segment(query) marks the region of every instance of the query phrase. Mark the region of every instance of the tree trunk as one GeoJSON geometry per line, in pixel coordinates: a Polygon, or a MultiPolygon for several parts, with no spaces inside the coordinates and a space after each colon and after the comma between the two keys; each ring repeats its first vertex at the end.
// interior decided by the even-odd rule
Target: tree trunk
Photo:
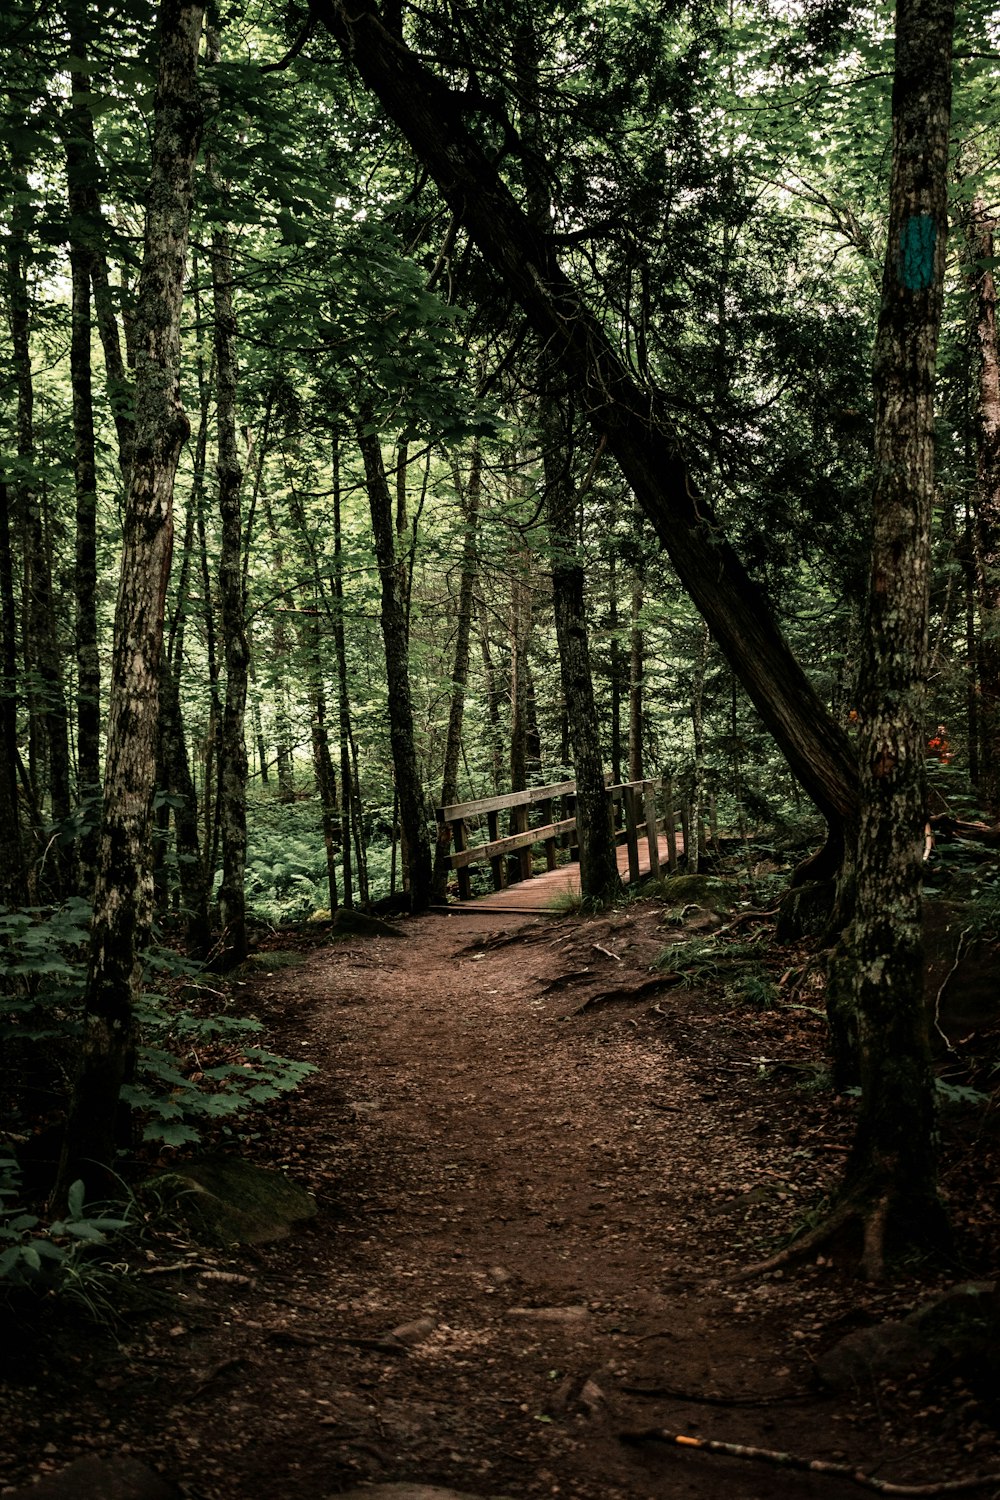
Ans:
{"type": "Polygon", "coordinates": [[[693,756],[689,810],[689,828],[685,842],[686,865],[689,873],[698,874],[703,840],[703,805],[705,785],[704,687],[711,636],[706,626],[699,633],[692,676],[691,713],[693,741],[693,756]]]}
{"type": "MultiPolygon", "coordinates": [[[[69,832],[71,804],[68,724],[58,643],[50,553],[43,496],[31,471],[36,459],[34,423],[34,388],[30,342],[31,302],[26,268],[29,251],[28,230],[22,206],[14,212],[6,253],[8,317],[16,399],[16,450],[24,470],[14,487],[21,525],[24,580],[22,647],[26,679],[38,685],[28,691],[30,762],[34,795],[40,804],[47,791],[52,823],[58,828],[49,865],[51,890],[58,896],[70,893],[75,883],[75,860],[69,832]]],[[[28,197],[28,180],[22,166],[15,162],[13,175],[19,189],[28,197]]]]}
{"type": "Polygon", "coordinates": [[[858,786],[854,753],[843,729],[833,720],[781,634],[764,593],[747,575],[706,500],[699,495],[665,414],[657,411],[656,394],[639,386],[558,262],[551,236],[534,226],[501,180],[493,160],[469,132],[466,99],[431,72],[381,21],[371,0],[349,6],[345,0],[312,0],[312,12],[326,25],[434,177],[443,196],[489,264],[520,303],[543,343],[561,364],[597,432],[604,436],[683,583],[797,776],[835,832],[857,812],[858,786]]]}
{"type": "Polygon", "coordinates": [[[104,1187],[122,1134],[120,1091],[133,1074],[137,1041],[135,1010],[141,987],[141,955],[148,933],[150,910],[150,835],[164,605],[171,558],[173,485],[179,454],[190,429],[179,398],[180,324],[194,163],[203,119],[196,67],[203,9],[184,0],[163,0],[160,13],[158,77],[154,110],[152,173],[147,202],[144,254],[137,311],[137,425],[124,524],[123,551],[115,626],[102,823],[88,974],[85,994],[81,1068],[73,1089],[53,1205],[59,1210],[75,1177],[104,1187]]]}
{"type": "MultiPolygon", "coordinates": [[[[355,816],[355,786],[351,760],[352,737],[344,610],[340,459],[339,440],[335,433],[332,444],[332,468],[334,547],[333,593],[334,599],[333,619],[334,641],[337,669],[339,748],[341,778],[341,839],[343,906],[351,910],[354,904],[351,860],[352,848],[352,833],[356,829],[360,835],[360,817],[355,816]]],[[[367,901],[367,881],[362,890],[367,901]]],[[[359,857],[359,878],[362,870],[362,862],[359,857]]]]}
{"type": "MultiPolygon", "coordinates": [[[[442,777],[441,801],[444,807],[458,802],[458,774],[461,752],[465,699],[470,667],[471,635],[475,589],[478,577],[478,528],[481,502],[482,456],[479,441],[474,440],[468,481],[464,489],[463,517],[465,525],[458,605],[458,615],[449,717],[442,777]]],[[[435,901],[445,901],[447,894],[448,870],[447,861],[452,835],[451,824],[441,822],[437,832],[433,876],[435,901]]],[[[457,496],[462,497],[461,478],[456,465],[453,470],[457,496]]]]}
{"type": "MultiPolygon", "coordinates": [[[[240,964],[248,954],[245,895],[247,840],[246,801],[248,766],[245,731],[249,654],[243,574],[243,530],[241,508],[242,469],[237,438],[236,408],[237,390],[236,337],[231,249],[227,232],[217,227],[212,233],[212,263],[216,383],[218,500],[221,525],[219,568],[219,598],[226,672],[226,687],[218,749],[219,805],[222,851],[222,874],[218,896],[224,961],[228,968],[240,964]]],[[[207,60],[215,65],[221,59],[216,31],[209,29],[207,60]]],[[[218,191],[222,189],[211,163],[208,171],[218,191]]]]}
{"type": "Polygon", "coordinates": [[[974,555],[979,622],[976,658],[979,688],[978,703],[978,781],[984,805],[994,819],[1000,818],[1000,599],[1000,353],[998,349],[996,291],[992,261],[994,254],[994,222],[981,197],[972,203],[969,231],[970,247],[974,264],[975,338],[978,361],[978,399],[976,405],[977,492],[974,498],[974,555]]]}
{"type": "MultiPolygon", "coordinates": [[[[78,68],[71,75],[71,103],[66,151],[70,223],[70,254],[72,293],[70,363],[73,413],[76,508],[76,583],[77,743],[78,791],[81,800],[96,802],[100,786],[100,736],[101,718],[97,607],[97,518],[96,457],[92,391],[91,338],[92,329],[91,288],[95,258],[93,239],[100,229],[91,216],[93,193],[88,176],[94,171],[93,118],[89,108],[90,82],[88,74],[78,68]]],[[[89,892],[95,879],[97,852],[97,818],[95,805],[93,818],[85,818],[78,851],[81,890],[89,892]]],[[[86,60],[86,32],[73,30],[69,50],[82,61],[86,60]]]]}
{"type": "Polygon", "coordinates": [[[385,650],[391,746],[407,875],[410,906],[413,912],[426,911],[432,899],[432,860],[425,802],[417,762],[409,671],[405,602],[400,592],[400,580],[394,544],[392,502],[377,434],[370,431],[370,418],[363,413],[357,424],[357,436],[364,463],[377,562],[381,581],[381,623],[385,650]]]}
{"type": "Polygon", "coordinates": [[[641,622],[641,613],[643,602],[643,571],[637,563],[633,576],[631,600],[629,668],[629,781],[640,782],[644,777],[643,732],[644,688],[644,634],[641,622]]]}
{"type": "Polygon", "coordinates": [[[206,958],[210,948],[209,893],[199,838],[197,793],[192,776],[186,742],[179,688],[179,662],[165,664],[160,683],[160,731],[163,763],[169,788],[175,798],[173,813],[181,900],[186,922],[186,939],[188,950],[196,958],[206,958]]]}
{"type": "Polygon", "coordinates": [[[856,867],[857,898],[851,943],[861,1056],[861,1107],[847,1180],[850,1190],[867,1201],[865,1263],[870,1276],[881,1270],[885,1230],[889,1221],[924,1243],[941,1231],[943,1218],[936,1178],[935,1090],[924,998],[921,899],[926,793],[924,709],[927,670],[931,523],[934,488],[934,376],[945,258],[953,0],[898,0],[893,100],[893,153],[888,241],[874,367],[876,405],[872,553],[867,628],[859,684],[859,756],[862,796],[856,867]]]}
{"type": "Polygon", "coordinates": [[[561,678],[576,785],[577,834],[581,897],[607,906],[621,888],[611,816],[611,803],[606,791],[599,725],[593,689],[586,615],[584,570],[577,543],[577,507],[567,440],[570,419],[568,410],[557,399],[551,383],[543,370],[543,456],[547,523],[552,560],[552,589],[561,678]]]}
{"type": "Polygon", "coordinates": [[[489,613],[481,587],[476,593],[474,602],[486,690],[487,710],[489,725],[489,743],[493,794],[500,794],[504,780],[504,752],[500,700],[500,690],[490,640],[489,613]]]}
{"type": "Polygon", "coordinates": [[[17,787],[17,663],[16,618],[13,582],[9,496],[7,483],[0,478],[0,904],[10,907],[20,905],[28,898],[17,787]]]}

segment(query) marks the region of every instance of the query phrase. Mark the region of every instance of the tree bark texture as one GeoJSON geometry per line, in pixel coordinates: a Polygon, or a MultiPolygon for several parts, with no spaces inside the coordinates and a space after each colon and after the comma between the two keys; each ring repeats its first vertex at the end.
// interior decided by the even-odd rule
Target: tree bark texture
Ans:
{"type": "MultiPolygon", "coordinates": [[[[57,633],[49,540],[42,495],[35,475],[34,386],[30,343],[31,301],[28,281],[29,229],[22,206],[14,212],[6,253],[8,317],[16,397],[17,476],[13,488],[20,523],[24,582],[22,648],[26,681],[35,683],[28,691],[30,769],[34,796],[41,805],[47,792],[52,823],[62,826],[62,833],[54,840],[46,882],[56,895],[67,895],[74,885],[75,861],[67,830],[72,808],[71,796],[68,722],[57,633]]],[[[27,197],[28,180],[21,164],[14,162],[14,178],[27,197]]]]}
{"type": "Polygon", "coordinates": [[[994,221],[981,197],[971,207],[969,238],[974,263],[974,311],[978,385],[976,412],[977,490],[974,500],[974,554],[978,616],[976,663],[978,686],[977,718],[978,740],[977,780],[985,805],[994,819],[1000,817],[1000,600],[1000,351],[997,334],[997,302],[994,270],[989,263],[995,252],[994,221]]]}
{"type": "Polygon", "coordinates": [[[432,898],[432,859],[425,801],[417,761],[409,670],[405,602],[400,591],[400,577],[395,554],[392,503],[378,436],[369,430],[369,422],[362,416],[357,425],[358,442],[364,461],[377,563],[381,586],[381,623],[385,649],[391,746],[411,909],[415,912],[427,910],[432,898]]]}
{"type": "MultiPolygon", "coordinates": [[[[100,738],[101,718],[97,607],[97,491],[91,348],[92,322],[91,289],[96,257],[93,246],[99,227],[91,215],[96,196],[94,185],[93,117],[89,108],[90,82],[88,74],[79,69],[73,71],[66,150],[70,224],[70,255],[72,290],[70,362],[73,417],[76,506],[76,582],[77,744],[78,787],[81,798],[95,798],[100,786],[100,738]]],[[[82,889],[90,891],[96,871],[97,826],[96,815],[86,823],[78,851],[82,889]]],[[[81,60],[86,59],[86,37],[82,32],[71,36],[70,51],[81,60]]]]}
{"type": "Polygon", "coordinates": [[[17,649],[9,488],[6,481],[0,478],[0,904],[10,907],[21,904],[28,896],[17,787],[17,649]]]}
{"type": "MultiPolygon", "coordinates": [[[[861,1057],[862,1106],[847,1179],[884,1206],[876,1216],[884,1221],[890,1208],[909,1230],[925,1234],[938,1221],[935,1155],[935,1090],[923,989],[921,899],[926,793],[925,681],[927,673],[931,522],[934,487],[934,376],[945,258],[953,0],[898,0],[893,100],[893,151],[888,240],[874,366],[876,416],[873,500],[873,538],[867,623],[859,686],[859,758],[862,794],[856,864],[857,902],[851,944],[861,1057]]],[[[872,1264],[882,1250],[870,1247],[872,1264]]]]}
{"type": "Polygon", "coordinates": [[[313,13],[324,23],[432,174],[442,194],[487,261],[519,301],[543,343],[561,365],[595,430],[604,436],[682,581],[798,778],[832,826],[856,815],[858,792],[855,759],[847,736],[829,714],[783,637],[764,594],[749,576],[724,536],[708,502],[699,495],[657,397],[634,379],[597,320],[559,265],[551,236],[535,226],[500,179],[495,165],[470,132],[462,98],[425,67],[403,42],[382,25],[372,0],[311,0],[313,13]]]}
{"type": "MultiPolygon", "coordinates": [[[[360,807],[355,809],[356,788],[351,761],[352,732],[344,614],[343,559],[343,544],[341,510],[341,483],[339,438],[335,433],[331,449],[332,472],[334,541],[333,604],[333,627],[337,672],[339,750],[341,777],[341,861],[343,906],[352,910],[354,903],[354,884],[352,868],[352,834],[360,824],[360,807]]],[[[359,878],[363,867],[359,859],[359,878]]],[[[367,897],[366,881],[363,894],[367,897]]]]}
{"type": "Polygon", "coordinates": [[[628,741],[629,781],[642,781],[644,774],[643,731],[643,708],[645,661],[644,634],[641,617],[644,584],[642,567],[638,563],[632,577],[629,670],[629,736],[628,741]]]}
{"type": "MultiPolygon", "coordinates": [[[[464,531],[451,696],[442,777],[441,801],[444,807],[458,802],[458,774],[461,754],[465,699],[470,668],[472,623],[475,591],[478,578],[478,535],[482,482],[482,455],[479,441],[474,440],[467,484],[463,486],[456,464],[453,470],[457,495],[462,503],[464,531]]],[[[443,822],[438,826],[434,863],[434,897],[442,902],[447,896],[448,868],[446,862],[451,844],[452,832],[450,824],[443,822]]]]}
{"type": "MultiPolygon", "coordinates": [[[[248,770],[245,723],[250,658],[243,579],[243,530],[241,504],[243,472],[239,454],[236,417],[237,385],[236,339],[231,248],[226,231],[217,227],[212,233],[212,263],[216,394],[218,500],[221,528],[218,586],[226,675],[226,685],[218,750],[219,795],[218,800],[222,849],[222,874],[218,896],[223,953],[228,966],[241,964],[248,952],[245,894],[247,843],[246,797],[248,770]]],[[[213,63],[220,61],[219,43],[210,29],[208,59],[213,63]]],[[[209,168],[218,188],[217,174],[209,168]]]]}
{"type": "Polygon", "coordinates": [[[561,679],[576,786],[576,808],[581,896],[607,905],[621,888],[611,814],[611,803],[606,791],[598,718],[594,696],[586,615],[584,570],[577,541],[577,505],[567,443],[570,416],[543,373],[542,412],[543,461],[547,524],[552,562],[552,590],[561,679]]]}
{"type": "Polygon", "coordinates": [[[135,1007],[141,989],[141,958],[150,920],[150,832],[156,758],[156,735],[165,602],[172,550],[174,477],[180,452],[189,431],[179,392],[180,326],[194,164],[202,127],[202,106],[196,69],[203,8],[186,0],[162,0],[159,22],[159,53],[150,180],[137,311],[136,430],[124,524],[122,562],[116,611],[103,808],[79,1076],[74,1085],[54,1202],[60,1207],[74,1178],[103,1183],[121,1135],[120,1090],[133,1073],[137,1038],[135,1007]]]}

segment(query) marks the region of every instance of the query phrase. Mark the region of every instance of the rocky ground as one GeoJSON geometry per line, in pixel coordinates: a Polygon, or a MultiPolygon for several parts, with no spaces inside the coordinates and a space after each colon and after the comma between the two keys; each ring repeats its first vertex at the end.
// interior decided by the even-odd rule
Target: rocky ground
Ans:
{"type": "MultiPolygon", "coordinates": [[[[889,1285],[867,1288],[854,1275],[850,1243],[763,1277],[742,1274],[804,1224],[836,1185],[851,1134],[853,1105],[824,1087],[822,997],[805,953],[754,946],[754,922],[734,933],[725,959],[702,913],[681,927],[649,900],[600,918],[505,919],[438,915],[402,923],[403,936],[279,939],[255,961],[246,1004],[265,1020],[275,1049],[317,1065],[304,1089],[262,1120],[249,1154],[311,1189],[318,1212],[278,1243],[211,1251],[152,1239],[143,1273],[162,1301],[103,1341],[86,1328],[49,1332],[39,1351],[8,1349],[7,1382],[0,1393],[2,1495],[84,1458],[138,1460],[193,1500],[325,1497],[405,1481],[486,1497],[563,1496],[573,1500],[844,1497],[861,1493],[852,1480],[664,1442],[650,1432],[788,1452],[900,1484],[940,1484],[997,1469],[995,1359],[981,1343],[930,1343],[918,1332],[872,1336],[961,1281],[996,1276],[997,1116],[958,1107],[946,1121],[944,1183],[959,1229],[961,1263],[946,1269],[904,1262],[889,1285]],[[651,968],[678,941],[686,963],[651,968]]],[[[79,1480],[63,1493],[100,1494],[79,1480]]]]}

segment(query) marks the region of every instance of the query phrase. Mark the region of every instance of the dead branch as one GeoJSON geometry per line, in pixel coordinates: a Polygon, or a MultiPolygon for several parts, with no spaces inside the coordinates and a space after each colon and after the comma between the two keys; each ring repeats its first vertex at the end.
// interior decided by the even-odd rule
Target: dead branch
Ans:
{"type": "Polygon", "coordinates": [[[1000,1483],[1000,1472],[924,1484],[896,1483],[870,1475],[848,1463],[811,1459],[785,1452],[673,1433],[662,1429],[653,1429],[640,1432],[619,1434],[620,1441],[634,1446],[651,1441],[700,1450],[729,1457],[766,1463],[775,1466],[846,1479],[862,1487],[883,1495],[926,1497],[960,1493],[1000,1483]]]}

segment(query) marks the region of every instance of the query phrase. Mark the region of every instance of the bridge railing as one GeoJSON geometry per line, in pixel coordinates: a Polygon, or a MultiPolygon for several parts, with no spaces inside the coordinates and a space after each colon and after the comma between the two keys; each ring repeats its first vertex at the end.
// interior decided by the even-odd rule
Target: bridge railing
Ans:
{"type": "MultiPolygon", "coordinates": [[[[570,860],[577,859],[576,781],[566,781],[442,807],[436,810],[440,842],[450,842],[452,849],[445,862],[456,873],[460,898],[469,899],[472,895],[470,866],[489,863],[495,891],[533,875],[534,847],[542,845],[547,871],[557,868],[559,847],[568,849],[570,860]],[[470,822],[486,820],[486,837],[474,842],[470,838],[470,822]],[[500,832],[500,815],[508,812],[512,831],[504,836],[500,832]],[[538,809],[539,823],[530,826],[531,809],[538,809]]],[[[668,868],[676,868],[676,843],[674,810],[669,800],[662,817],[656,805],[661,790],[659,781],[645,780],[607,786],[608,800],[622,812],[617,842],[627,845],[629,880],[640,879],[639,842],[643,837],[648,844],[650,872],[655,878],[661,870],[659,832],[666,832],[668,868]]]]}

